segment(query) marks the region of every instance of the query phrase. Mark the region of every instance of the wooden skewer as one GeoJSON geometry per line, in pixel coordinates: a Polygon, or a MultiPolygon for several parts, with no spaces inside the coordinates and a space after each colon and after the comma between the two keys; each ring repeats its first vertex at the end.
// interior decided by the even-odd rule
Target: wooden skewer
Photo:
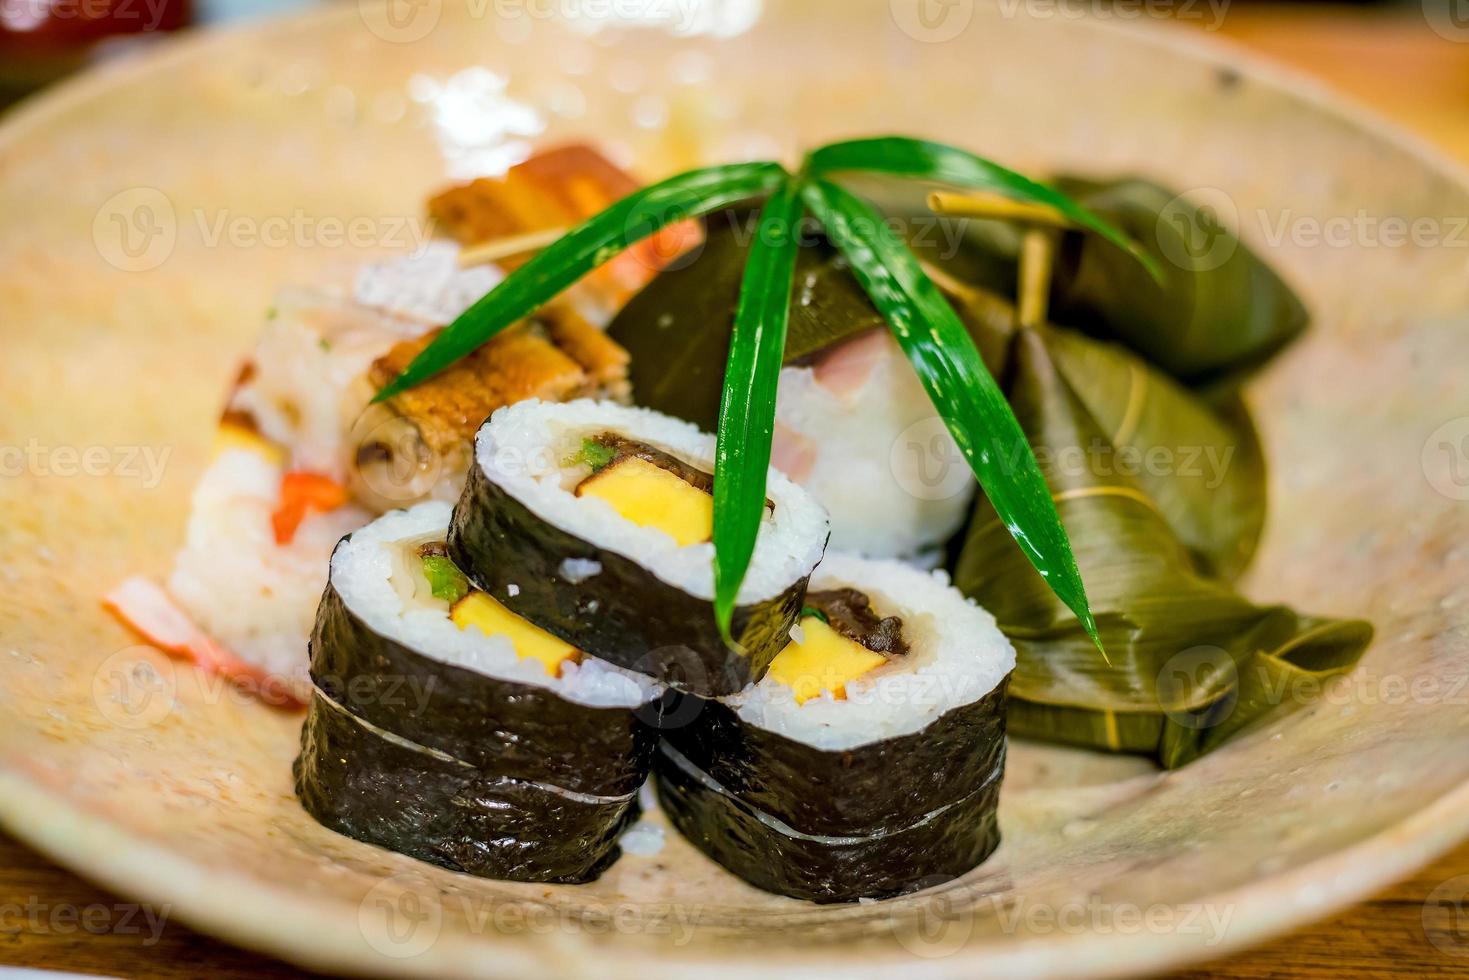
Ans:
{"type": "Polygon", "coordinates": [[[1018,222],[1029,225],[1061,229],[1071,229],[1077,227],[1074,223],[1050,206],[1014,201],[994,194],[972,193],[935,192],[930,194],[927,201],[929,208],[938,214],[1018,222]]]}
{"type": "Polygon", "coordinates": [[[461,250],[458,261],[462,268],[492,263],[500,260],[541,250],[563,237],[569,229],[565,228],[553,228],[510,236],[481,243],[461,250]]]}
{"type": "Polygon", "coordinates": [[[1018,275],[1019,280],[1018,319],[1021,327],[1035,327],[1045,324],[1048,311],[1049,296],[1058,234],[1053,228],[1026,228],[1022,236],[1018,275]]]}
{"type": "Polygon", "coordinates": [[[1020,327],[1034,327],[1044,324],[1048,313],[1049,294],[1059,231],[1078,227],[1055,209],[1048,206],[1014,201],[995,194],[935,192],[928,196],[928,205],[936,214],[1013,222],[1024,227],[1018,264],[1018,302],[1017,317],[1020,327]]]}

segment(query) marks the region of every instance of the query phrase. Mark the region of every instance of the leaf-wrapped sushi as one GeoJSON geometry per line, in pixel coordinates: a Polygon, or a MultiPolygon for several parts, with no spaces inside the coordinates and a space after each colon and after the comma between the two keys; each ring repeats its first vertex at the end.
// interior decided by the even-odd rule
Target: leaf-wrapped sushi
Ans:
{"type": "Polygon", "coordinates": [[[814,574],[801,623],[763,680],[730,697],[704,703],[690,723],[666,731],[655,771],[660,799],[673,824],[695,845],[730,871],[766,890],[821,903],[890,896],[961,875],[985,859],[999,843],[996,811],[1005,755],[1005,691],[1015,652],[988,613],[963,597],[941,577],[902,564],[832,555],[814,574]]]}
{"type": "Polygon", "coordinates": [[[650,678],[598,661],[516,617],[469,583],[444,554],[450,505],[436,502],[389,514],[347,537],[337,548],[311,643],[313,695],[296,770],[298,794],[309,813],[338,832],[457,870],[485,876],[521,880],[575,882],[593,879],[617,858],[616,837],[638,814],[637,790],[648,774],[655,734],[641,719],[662,691],[650,678]]]}
{"type": "Polygon", "coordinates": [[[1011,730],[1017,734],[1112,751],[1148,753],[1170,769],[1190,762],[1269,713],[1288,708],[1279,696],[1290,678],[1307,677],[1319,684],[1354,665],[1373,635],[1369,623],[1304,615],[1284,606],[1257,606],[1206,570],[1238,569],[1252,553],[1263,513],[1263,468],[1250,430],[1234,433],[1226,416],[1216,416],[1172,381],[1110,346],[1052,327],[1020,331],[1011,364],[1011,403],[1036,451],[1076,549],[1107,653],[1107,659],[1035,572],[1012,558],[1007,532],[989,504],[981,498],[955,568],[955,584],[993,611],[1018,648],[1019,664],[1011,689],[1011,730]],[[1201,464],[1145,467],[1128,464],[1127,449],[1140,461],[1155,451],[1180,454],[1190,445],[1208,453],[1201,464]]]}
{"type": "Polygon", "coordinates": [[[476,461],[448,531],[448,554],[473,582],[519,616],[586,652],[701,696],[730,694],[762,676],[796,624],[808,578],[823,555],[829,529],[825,511],[801,488],[772,470],[767,485],[768,507],[732,620],[733,645],[725,643],[715,620],[712,529],[713,439],[688,424],[648,410],[590,401],[555,404],[527,401],[497,412],[477,435],[476,461]]]}
{"type": "MultiPolygon", "coordinates": [[[[787,338],[777,400],[772,459],[775,468],[810,491],[832,515],[832,548],[881,557],[911,557],[941,546],[964,522],[976,485],[905,355],[835,249],[820,238],[798,254],[787,338]]],[[[630,375],[635,403],[714,429],[733,319],[750,242],[748,211],[736,209],[709,216],[705,244],[691,261],[661,274],[617,315],[608,334],[631,353],[630,375]]],[[[931,250],[915,245],[921,256],[932,259],[931,250]]],[[[960,309],[972,329],[971,310],[960,309]]]]}

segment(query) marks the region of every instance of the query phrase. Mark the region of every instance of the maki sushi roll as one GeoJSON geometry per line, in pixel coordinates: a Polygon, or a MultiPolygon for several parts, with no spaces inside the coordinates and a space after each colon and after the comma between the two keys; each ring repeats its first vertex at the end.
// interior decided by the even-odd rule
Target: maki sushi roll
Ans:
{"type": "Polygon", "coordinates": [[[800,624],[763,679],[733,696],[709,702],[689,725],[665,731],[655,771],[659,798],[671,821],[697,848],[743,879],[770,892],[825,903],[891,896],[958,877],[984,860],[999,844],[996,811],[1005,755],[1004,699],[1015,653],[988,613],[963,597],[940,576],[897,563],[833,555],[814,574],[800,624]]]}
{"type": "Polygon", "coordinates": [[[531,400],[497,411],[477,435],[475,462],[449,528],[448,554],[476,585],[515,614],[595,657],[650,675],[680,690],[703,696],[731,694],[760,677],[785,644],[799,616],[807,581],[823,554],[829,531],[826,513],[807,492],[773,470],[768,476],[766,512],[732,620],[733,645],[725,643],[715,621],[712,529],[714,440],[691,425],[648,410],[586,400],[557,404],[531,400]]]}
{"type": "Polygon", "coordinates": [[[507,611],[495,598],[475,589],[446,556],[444,541],[452,508],[436,501],[388,514],[342,540],[335,551],[311,642],[312,696],[295,773],[298,796],[312,817],[338,832],[459,871],[510,880],[583,882],[596,877],[618,857],[617,837],[638,814],[637,793],[649,772],[656,734],[640,718],[663,692],[654,680],[597,660],[507,611]]]}

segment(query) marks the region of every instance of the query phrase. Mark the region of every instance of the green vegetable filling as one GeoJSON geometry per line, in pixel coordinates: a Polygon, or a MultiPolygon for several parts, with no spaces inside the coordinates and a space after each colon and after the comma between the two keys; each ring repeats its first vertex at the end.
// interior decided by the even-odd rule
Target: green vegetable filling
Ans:
{"type": "Polygon", "coordinates": [[[454,604],[468,594],[470,588],[467,578],[448,557],[439,555],[426,555],[422,557],[423,572],[429,584],[433,597],[454,604]]]}
{"type": "Polygon", "coordinates": [[[587,465],[595,474],[612,462],[616,454],[615,448],[589,438],[583,440],[578,451],[563,461],[563,466],[587,465]]]}

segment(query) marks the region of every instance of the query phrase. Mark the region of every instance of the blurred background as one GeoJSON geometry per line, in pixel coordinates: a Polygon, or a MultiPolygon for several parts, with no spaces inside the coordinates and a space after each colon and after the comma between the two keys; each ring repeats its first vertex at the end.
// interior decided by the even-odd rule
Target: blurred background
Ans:
{"type": "MultiPolygon", "coordinates": [[[[1127,20],[1168,20],[1179,31],[1202,31],[1233,39],[1307,72],[1415,130],[1463,160],[1469,160],[1469,0],[1374,0],[1352,3],[1285,2],[1278,0],[1075,0],[1056,0],[1057,6],[1083,8],[1095,16],[1127,20]]],[[[100,59],[129,57],[175,32],[356,0],[0,0],[0,107],[7,106],[100,59]]],[[[432,0],[395,0],[406,5],[432,0]]]]}

